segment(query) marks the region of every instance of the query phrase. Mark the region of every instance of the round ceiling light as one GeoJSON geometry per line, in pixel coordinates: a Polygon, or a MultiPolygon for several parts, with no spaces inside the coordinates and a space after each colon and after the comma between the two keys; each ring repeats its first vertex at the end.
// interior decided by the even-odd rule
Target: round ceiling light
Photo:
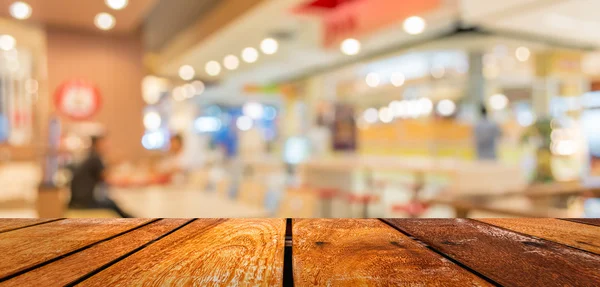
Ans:
{"type": "Polygon", "coordinates": [[[271,38],[267,38],[263,40],[260,45],[261,51],[265,54],[270,55],[274,54],[278,51],[279,45],[279,44],[275,39],[271,38]]]}
{"type": "Polygon", "coordinates": [[[412,16],[404,20],[403,27],[405,31],[405,32],[411,35],[416,35],[420,34],[424,31],[426,27],[426,23],[424,19],[418,16],[412,16]]]}
{"type": "Polygon", "coordinates": [[[181,66],[178,72],[179,75],[182,80],[188,81],[194,78],[195,74],[195,72],[194,68],[189,65],[183,65],[185,66],[181,66]]]}
{"type": "Polygon", "coordinates": [[[105,13],[100,13],[95,16],[94,22],[97,28],[101,29],[106,31],[111,29],[115,26],[116,22],[115,18],[111,14],[105,13]]]}
{"type": "Polygon", "coordinates": [[[32,9],[30,5],[24,2],[18,1],[10,5],[9,10],[11,16],[17,19],[22,20],[26,19],[30,17],[32,13],[32,9]]]}
{"type": "Polygon", "coordinates": [[[193,87],[194,86],[196,93],[196,95],[200,95],[204,92],[205,88],[205,84],[201,81],[197,80],[199,81],[196,81],[192,82],[193,87]]]}
{"type": "Polygon", "coordinates": [[[145,114],[143,120],[144,127],[148,130],[152,131],[157,130],[161,127],[162,121],[161,117],[159,113],[154,111],[150,111],[145,114]]]}
{"type": "Polygon", "coordinates": [[[206,63],[205,68],[206,73],[211,76],[216,76],[220,74],[221,70],[221,65],[216,61],[210,61],[206,63]]]}
{"type": "Polygon", "coordinates": [[[496,110],[500,110],[505,109],[508,105],[508,98],[503,94],[493,94],[489,99],[489,103],[492,109],[496,110]]]}
{"type": "Polygon", "coordinates": [[[116,10],[120,10],[124,8],[128,5],[128,0],[105,0],[106,5],[112,9],[116,10]]]}
{"type": "Polygon", "coordinates": [[[4,51],[8,51],[13,50],[16,46],[16,40],[13,36],[9,35],[0,35],[0,49],[4,51]]]}
{"type": "Polygon", "coordinates": [[[361,44],[358,40],[351,38],[350,38],[343,41],[340,46],[340,50],[346,55],[356,55],[360,52],[361,48],[361,44]]]}
{"type": "Polygon", "coordinates": [[[401,73],[393,73],[390,78],[391,83],[396,87],[399,87],[403,85],[405,81],[405,76],[401,73]]]}
{"type": "Polygon", "coordinates": [[[380,83],[380,76],[376,73],[369,73],[366,77],[366,79],[365,80],[368,86],[373,88],[378,86],[380,83]]]}
{"type": "Polygon", "coordinates": [[[531,53],[530,50],[526,47],[520,47],[516,49],[515,55],[518,60],[522,62],[526,62],[530,57],[531,53]]]}
{"type": "Polygon", "coordinates": [[[224,58],[223,63],[224,67],[229,70],[236,70],[239,66],[239,60],[237,56],[233,55],[229,55],[224,58]]]}
{"type": "Polygon", "coordinates": [[[254,48],[250,47],[246,47],[248,48],[243,49],[242,54],[242,58],[245,62],[249,63],[253,63],[257,61],[258,59],[258,51],[254,48]]]}
{"type": "Polygon", "coordinates": [[[456,105],[453,101],[448,99],[444,99],[437,104],[437,110],[440,115],[447,117],[447,116],[451,116],[456,110],[456,105]]]}

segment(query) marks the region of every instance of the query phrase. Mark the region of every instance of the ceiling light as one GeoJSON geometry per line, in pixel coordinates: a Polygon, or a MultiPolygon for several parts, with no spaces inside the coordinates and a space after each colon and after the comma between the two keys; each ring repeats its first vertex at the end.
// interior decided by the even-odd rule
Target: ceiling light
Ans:
{"type": "Polygon", "coordinates": [[[525,47],[518,47],[515,53],[516,58],[520,61],[523,62],[527,61],[530,57],[531,53],[529,49],[525,47]]]}
{"type": "Polygon", "coordinates": [[[508,100],[506,96],[502,94],[493,94],[489,99],[489,103],[491,108],[495,110],[501,110],[507,107],[508,103],[508,100]]]}
{"type": "Polygon", "coordinates": [[[32,9],[30,5],[24,2],[18,1],[10,5],[9,10],[10,13],[14,18],[22,20],[26,19],[30,17],[32,13],[32,9]]]}
{"type": "Polygon", "coordinates": [[[395,87],[399,87],[403,85],[405,81],[405,76],[401,73],[393,73],[391,76],[390,80],[393,86],[394,85],[395,87]]]}
{"type": "Polygon", "coordinates": [[[128,0],[105,0],[106,5],[112,9],[116,10],[120,10],[124,8],[128,5],[128,0]]]}
{"type": "Polygon", "coordinates": [[[9,51],[14,49],[16,45],[16,40],[13,36],[9,35],[0,35],[0,49],[5,51],[9,51]]]}
{"type": "Polygon", "coordinates": [[[223,63],[224,67],[229,70],[234,70],[238,68],[239,66],[239,60],[237,56],[233,55],[229,55],[225,57],[223,63]]]}
{"type": "Polygon", "coordinates": [[[276,53],[278,49],[279,45],[278,43],[275,39],[271,38],[266,38],[261,42],[260,47],[262,52],[268,55],[271,55],[276,53]]]}
{"type": "Polygon", "coordinates": [[[419,101],[421,113],[422,115],[426,116],[430,115],[433,109],[433,102],[428,98],[421,98],[419,101]]]}
{"type": "Polygon", "coordinates": [[[340,46],[340,49],[344,54],[349,55],[356,55],[360,52],[361,48],[361,44],[358,40],[351,38],[350,38],[343,41],[340,46]]]}
{"type": "Polygon", "coordinates": [[[242,109],[243,110],[243,114],[253,119],[260,119],[262,118],[264,114],[264,110],[262,104],[255,102],[251,102],[244,104],[244,105],[242,109]]]}
{"type": "Polygon", "coordinates": [[[200,95],[204,92],[205,88],[205,84],[201,81],[196,81],[192,82],[192,84],[195,89],[196,95],[200,95]]]}
{"type": "Polygon", "coordinates": [[[365,122],[369,123],[370,124],[376,123],[378,119],[378,110],[374,108],[370,108],[366,110],[365,110],[363,114],[363,115],[365,122]]]}
{"type": "Polygon", "coordinates": [[[378,74],[376,73],[369,73],[366,77],[365,81],[369,87],[377,87],[380,83],[380,78],[378,74]]]}
{"type": "Polygon", "coordinates": [[[205,68],[206,73],[211,76],[216,76],[220,74],[221,70],[221,65],[216,61],[208,61],[210,62],[206,63],[205,68]]]}
{"type": "Polygon", "coordinates": [[[242,58],[245,62],[249,63],[253,63],[257,61],[258,57],[258,51],[254,48],[250,47],[246,47],[248,48],[243,49],[242,54],[242,58]]]}
{"type": "Polygon", "coordinates": [[[182,87],[185,92],[185,96],[187,99],[192,98],[193,98],[197,91],[196,90],[195,86],[191,84],[186,84],[182,86],[182,87]]]}
{"type": "Polygon", "coordinates": [[[94,22],[97,27],[102,30],[108,30],[112,29],[115,25],[116,21],[114,17],[110,14],[106,13],[100,13],[95,16],[94,22]]]}
{"type": "Polygon", "coordinates": [[[406,19],[405,20],[403,24],[403,29],[404,27],[405,32],[411,35],[415,35],[420,34],[424,31],[426,27],[426,23],[424,19],[418,16],[413,16],[406,19]]]}
{"type": "Polygon", "coordinates": [[[386,106],[381,108],[380,107],[378,114],[380,121],[384,123],[390,123],[393,119],[394,117],[392,111],[386,106]]]}
{"type": "Polygon", "coordinates": [[[162,121],[160,114],[154,111],[150,111],[152,112],[148,112],[144,115],[143,122],[144,126],[147,130],[152,131],[158,130],[161,127],[162,121]]]}
{"type": "Polygon", "coordinates": [[[179,71],[179,75],[182,80],[188,81],[194,78],[195,74],[195,72],[194,68],[189,65],[184,65],[180,67],[179,71]]]}
{"type": "Polygon", "coordinates": [[[452,101],[448,99],[447,99],[440,101],[437,105],[437,110],[439,114],[446,117],[452,115],[456,110],[456,104],[452,101]]]}
{"type": "Polygon", "coordinates": [[[186,90],[182,87],[175,87],[172,91],[172,96],[175,101],[179,102],[184,101],[184,100],[189,97],[186,94],[186,90]]]}
{"type": "Polygon", "coordinates": [[[431,69],[431,74],[435,79],[439,79],[443,77],[445,74],[445,68],[442,66],[436,66],[431,69]]]}

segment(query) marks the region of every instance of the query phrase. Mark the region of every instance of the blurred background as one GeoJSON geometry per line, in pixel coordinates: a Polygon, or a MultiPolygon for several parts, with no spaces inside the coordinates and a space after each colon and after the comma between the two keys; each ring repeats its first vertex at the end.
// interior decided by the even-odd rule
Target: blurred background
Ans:
{"type": "Polygon", "coordinates": [[[600,217],[600,75],[600,2],[593,0],[425,0],[413,1],[367,0],[0,0],[0,217],[546,217],[600,217]]]}

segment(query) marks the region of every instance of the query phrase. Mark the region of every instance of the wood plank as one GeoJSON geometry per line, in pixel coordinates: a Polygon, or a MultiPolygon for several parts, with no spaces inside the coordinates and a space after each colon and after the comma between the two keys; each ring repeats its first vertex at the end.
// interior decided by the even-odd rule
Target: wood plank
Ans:
{"type": "Polygon", "coordinates": [[[466,266],[502,285],[515,286],[597,286],[600,281],[600,256],[564,246],[560,244],[523,235],[472,220],[462,219],[386,219],[386,221],[466,266]]]}
{"type": "Polygon", "coordinates": [[[71,283],[104,266],[104,265],[141,247],[190,221],[190,219],[164,219],[150,224],[122,235],[110,240],[100,243],[82,251],[58,260],[6,281],[2,282],[2,286],[26,286],[35,281],[37,285],[44,286],[63,286],[71,283]]]}
{"type": "Polygon", "coordinates": [[[26,227],[44,223],[47,222],[59,220],[60,219],[54,219],[50,218],[40,219],[17,218],[16,218],[4,218],[0,220],[0,233],[26,227]]]}
{"type": "Polygon", "coordinates": [[[285,227],[285,219],[199,219],[117,263],[82,282],[83,286],[234,286],[282,286],[285,227]]]}
{"type": "Polygon", "coordinates": [[[529,219],[513,219],[492,218],[488,219],[478,219],[476,220],[514,231],[534,236],[556,242],[598,254],[600,254],[600,228],[593,226],[570,222],[551,218],[529,219]]]}
{"type": "Polygon", "coordinates": [[[591,225],[600,226],[600,218],[571,218],[567,219],[562,219],[565,220],[581,223],[591,225]]]}
{"type": "Polygon", "coordinates": [[[149,219],[66,219],[0,234],[0,253],[4,255],[0,261],[0,280],[16,273],[76,250],[131,229],[150,221],[149,219]]]}
{"type": "Polygon", "coordinates": [[[490,286],[489,283],[421,245],[377,219],[295,219],[293,223],[293,275],[295,286],[490,286]]]}

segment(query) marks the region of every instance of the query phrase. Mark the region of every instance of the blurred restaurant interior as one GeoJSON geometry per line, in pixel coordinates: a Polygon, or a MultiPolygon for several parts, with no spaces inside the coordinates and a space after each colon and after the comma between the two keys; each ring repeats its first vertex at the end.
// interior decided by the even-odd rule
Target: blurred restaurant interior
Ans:
{"type": "Polygon", "coordinates": [[[0,0],[0,217],[355,217],[600,217],[600,17],[599,0],[515,0],[493,1],[467,0],[77,0],[0,0]],[[89,204],[80,204],[74,190],[90,185],[89,204]]]}

